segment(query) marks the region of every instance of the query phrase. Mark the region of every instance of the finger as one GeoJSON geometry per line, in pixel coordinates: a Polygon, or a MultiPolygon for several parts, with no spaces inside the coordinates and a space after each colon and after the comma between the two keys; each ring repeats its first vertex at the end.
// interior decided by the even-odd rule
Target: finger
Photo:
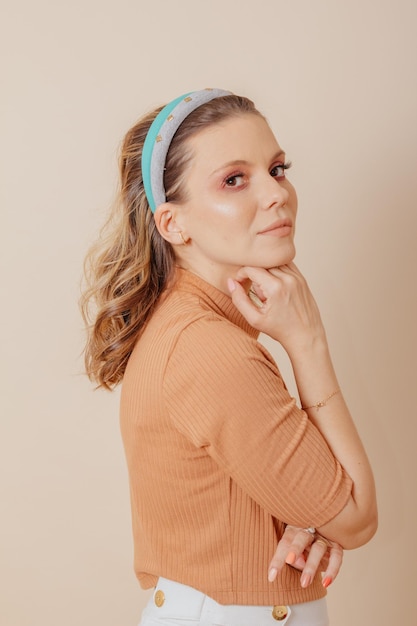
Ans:
{"type": "Polygon", "coordinates": [[[261,308],[262,302],[255,304],[248,296],[245,290],[239,282],[228,278],[228,286],[232,300],[235,306],[252,327],[257,328],[261,315],[262,317],[261,308]]]}
{"type": "Polygon", "coordinates": [[[288,281],[289,278],[294,279],[294,276],[290,277],[288,272],[283,271],[285,266],[281,267],[273,268],[267,270],[259,267],[243,267],[238,270],[235,278],[239,283],[243,283],[245,281],[251,281],[253,288],[263,293],[265,299],[269,297],[281,288],[281,281],[288,281]]]}
{"type": "Polygon", "coordinates": [[[303,571],[304,568],[306,564],[306,558],[303,552],[302,556],[301,554],[292,565],[292,567],[299,570],[299,571],[303,571]]]}
{"type": "Polygon", "coordinates": [[[332,544],[330,547],[328,562],[326,569],[323,576],[322,584],[326,588],[334,581],[338,574],[340,570],[342,564],[343,558],[343,549],[337,544],[332,544]]]}
{"type": "Polygon", "coordinates": [[[273,582],[276,578],[278,574],[284,566],[288,550],[281,540],[278,545],[275,553],[269,564],[268,571],[268,578],[269,582],[273,582]]]}
{"type": "Polygon", "coordinates": [[[268,579],[271,583],[274,581],[277,575],[285,565],[287,555],[291,544],[292,538],[296,531],[293,532],[291,527],[287,526],[281,538],[278,543],[277,548],[273,557],[270,562],[268,570],[268,579]]]}
{"type": "Polygon", "coordinates": [[[298,569],[302,570],[305,566],[304,551],[310,545],[313,540],[313,535],[306,531],[295,527],[287,526],[284,534],[278,544],[275,554],[270,563],[268,573],[268,578],[271,583],[286,563],[298,569]]]}
{"type": "Polygon", "coordinates": [[[261,285],[265,281],[271,280],[271,271],[263,268],[257,267],[246,266],[239,269],[236,274],[236,280],[241,282],[247,279],[253,282],[261,285]]]}
{"type": "Polygon", "coordinates": [[[286,562],[291,565],[295,565],[296,561],[302,556],[307,548],[309,548],[314,540],[314,535],[305,529],[299,529],[295,535],[289,547],[288,556],[287,554],[286,562]]]}
{"type": "Polygon", "coordinates": [[[254,294],[260,301],[262,303],[266,301],[266,297],[262,289],[259,284],[252,282],[248,294],[250,298],[254,294]]]}
{"type": "Polygon", "coordinates": [[[294,262],[290,262],[287,264],[279,266],[276,268],[272,268],[270,271],[272,272],[276,270],[283,271],[281,272],[286,273],[296,275],[304,279],[303,275],[296,264],[294,262]]]}
{"type": "Polygon", "coordinates": [[[257,267],[246,266],[239,269],[236,275],[236,279],[238,282],[242,282],[248,279],[254,284],[266,288],[270,285],[273,286],[277,284],[272,278],[278,278],[285,281],[286,279],[290,277],[298,282],[305,283],[305,279],[303,275],[295,264],[292,262],[289,264],[266,269],[257,267]]]}
{"type": "Polygon", "coordinates": [[[304,589],[309,586],[313,580],[317,571],[319,571],[320,565],[324,556],[327,554],[328,546],[326,542],[318,538],[312,545],[306,560],[306,564],[303,570],[300,580],[301,585],[304,589]]]}

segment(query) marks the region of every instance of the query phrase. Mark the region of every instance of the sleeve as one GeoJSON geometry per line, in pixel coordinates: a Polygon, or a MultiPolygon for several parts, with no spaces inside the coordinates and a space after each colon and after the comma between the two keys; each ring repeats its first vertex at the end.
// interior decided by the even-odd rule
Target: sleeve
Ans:
{"type": "Polygon", "coordinates": [[[343,509],[351,493],[352,481],[332,454],[324,438],[289,394],[273,359],[259,343],[238,327],[224,320],[203,318],[190,325],[182,331],[168,361],[164,382],[164,393],[167,409],[177,429],[198,447],[203,447],[223,471],[228,475],[255,501],[265,510],[281,521],[302,527],[324,525],[343,509]]]}

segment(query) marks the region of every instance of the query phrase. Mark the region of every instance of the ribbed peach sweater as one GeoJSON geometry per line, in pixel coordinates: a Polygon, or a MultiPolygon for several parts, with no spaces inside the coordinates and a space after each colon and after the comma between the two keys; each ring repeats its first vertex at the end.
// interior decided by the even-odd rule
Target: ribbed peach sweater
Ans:
{"type": "Polygon", "coordinates": [[[223,604],[291,604],[317,599],[325,595],[319,575],[308,589],[301,589],[299,572],[287,565],[272,585],[267,579],[268,566],[286,522],[302,527],[319,526],[329,521],[344,507],[352,488],[351,480],[332,455],[324,439],[289,394],[272,357],[257,340],[257,333],[238,312],[228,296],[187,271],[179,270],[175,287],[167,294],[146,326],[129,360],[122,387],[121,408],[121,429],[127,460],[130,482],[136,573],[143,589],[155,586],[159,575],[196,588],[223,604]]]}

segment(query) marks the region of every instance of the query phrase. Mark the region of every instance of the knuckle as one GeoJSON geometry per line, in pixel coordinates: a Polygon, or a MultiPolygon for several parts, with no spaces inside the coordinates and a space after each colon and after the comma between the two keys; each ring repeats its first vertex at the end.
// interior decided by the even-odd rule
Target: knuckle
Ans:
{"type": "Polygon", "coordinates": [[[304,567],[303,572],[303,573],[307,574],[313,577],[315,574],[317,570],[317,565],[308,564],[304,567]]]}

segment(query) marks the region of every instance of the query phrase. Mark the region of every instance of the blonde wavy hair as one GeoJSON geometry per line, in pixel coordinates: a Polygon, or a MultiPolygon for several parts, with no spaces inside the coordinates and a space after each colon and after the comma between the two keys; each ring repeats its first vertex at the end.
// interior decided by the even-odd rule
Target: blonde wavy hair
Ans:
{"type": "MultiPolygon", "coordinates": [[[[89,251],[84,264],[86,285],[80,303],[82,314],[87,327],[87,340],[85,350],[85,365],[88,376],[100,386],[110,390],[122,381],[127,362],[141,332],[152,314],[161,295],[173,276],[175,263],[175,254],[170,244],[164,240],[158,231],[144,191],[141,169],[142,148],[150,126],[162,106],[139,120],[127,133],[122,144],[120,159],[120,189],[117,200],[96,244],[89,251]]],[[[260,115],[251,100],[237,95],[228,95],[208,102],[191,113],[181,125],[174,137],[167,156],[164,183],[167,199],[172,202],[182,202],[186,196],[185,173],[192,156],[187,140],[200,131],[231,117],[249,113],[260,115]]]]}

